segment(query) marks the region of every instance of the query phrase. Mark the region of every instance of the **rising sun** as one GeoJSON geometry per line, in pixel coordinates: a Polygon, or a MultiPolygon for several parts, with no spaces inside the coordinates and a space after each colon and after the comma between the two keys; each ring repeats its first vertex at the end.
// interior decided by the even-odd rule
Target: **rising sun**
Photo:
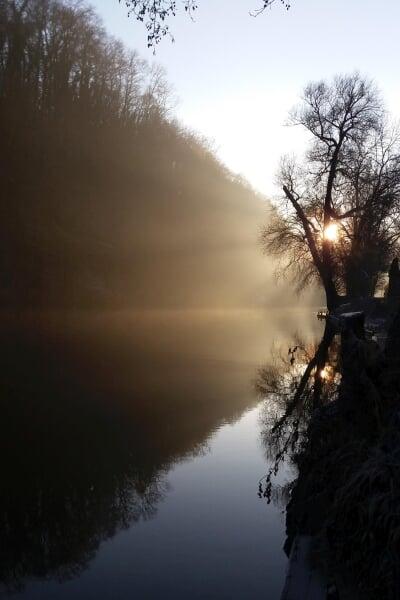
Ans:
{"type": "Polygon", "coordinates": [[[324,234],[324,238],[329,241],[333,242],[337,241],[338,237],[338,227],[336,223],[332,222],[325,229],[324,234]]]}

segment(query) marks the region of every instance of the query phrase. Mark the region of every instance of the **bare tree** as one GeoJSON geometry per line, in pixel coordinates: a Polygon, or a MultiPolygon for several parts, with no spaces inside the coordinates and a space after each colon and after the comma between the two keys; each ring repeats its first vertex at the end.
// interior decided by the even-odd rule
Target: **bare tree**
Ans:
{"type": "Polygon", "coordinates": [[[381,287],[384,281],[382,274],[386,273],[391,260],[397,253],[400,233],[399,220],[400,174],[400,138],[398,129],[383,123],[382,126],[363,148],[359,148],[358,155],[350,157],[346,173],[346,179],[343,183],[343,195],[347,203],[347,209],[355,208],[351,217],[341,224],[341,232],[338,238],[337,250],[342,279],[348,296],[352,297],[373,295],[377,287],[381,287]]]}
{"type": "Polygon", "coordinates": [[[270,223],[266,226],[262,237],[265,251],[283,256],[283,269],[291,271],[297,279],[299,289],[315,278],[321,282],[325,290],[329,309],[335,308],[339,302],[339,294],[352,286],[355,271],[360,271],[368,263],[370,283],[393,250],[398,238],[397,217],[400,178],[399,141],[397,133],[389,128],[381,99],[374,85],[357,74],[336,77],[330,86],[324,82],[312,83],[305,88],[302,104],[290,114],[290,124],[299,125],[309,132],[311,140],[304,159],[300,163],[286,157],[282,162],[278,179],[284,194],[270,223]],[[367,260],[367,255],[373,246],[373,252],[367,260]]]}

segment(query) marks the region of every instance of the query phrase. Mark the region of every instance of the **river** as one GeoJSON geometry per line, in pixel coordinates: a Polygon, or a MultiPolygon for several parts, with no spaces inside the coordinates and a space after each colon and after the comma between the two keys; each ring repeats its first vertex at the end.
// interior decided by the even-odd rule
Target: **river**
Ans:
{"type": "MultiPolygon", "coordinates": [[[[127,311],[100,313],[35,313],[3,317],[3,382],[1,436],[2,494],[0,500],[1,561],[0,576],[2,595],[25,599],[185,599],[189,598],[226,599],[279,598],[285,577],[287,560],[282,549],[285,537],[284,506],[279,502],[268,504],[257,496],[257,483],[270,466],[262,424],[264,403],[255,390],[258,369],[272,360],[273,348],[285,351],[299,335],[309,340],[317,339],[321,329],[311,309],[257,311],[127,311]]],[[[288,467],[278,475],[283,481],[292,475],[288,467]]]]}

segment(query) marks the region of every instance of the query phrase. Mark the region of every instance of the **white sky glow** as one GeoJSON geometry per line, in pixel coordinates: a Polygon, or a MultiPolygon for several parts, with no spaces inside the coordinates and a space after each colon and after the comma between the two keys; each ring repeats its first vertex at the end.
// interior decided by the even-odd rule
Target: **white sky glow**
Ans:
{"type": "MultiPolygon", "coordinates": [[[[220,157],[233,171],[242,174],[258,190],[270,196],[278,193],[273,180],[281,155],[301,153],[306,139],[299,129],[283,126],[288,112],[297,102],[303,87],[310,81],[329,78],[338,73],[349,73],[357,70],[376,81],[388,108],[396,119],[400,117],[400,37],[398,33],[400,18],[400,2],[396,0],[334,0],[293,0],[290,11],[286,11],[278,4],[255,19],[248,12],[260,5],[261,0],[200,0],[195,23],[183,15],[170,20],[170,28],[176,40],[173,44],[167,38],[158,46],[155,60],[163,65],[178,97],[177,116],[185,125],[212,139],[220,157]]],[[[146,46],[146,32],[143,25],[126,16],[126,6],[116,0],[92,0],[92,4],[103,18],[108,31],[139,51],[147,59],[154,60],[152,53],[146,46]]]]}

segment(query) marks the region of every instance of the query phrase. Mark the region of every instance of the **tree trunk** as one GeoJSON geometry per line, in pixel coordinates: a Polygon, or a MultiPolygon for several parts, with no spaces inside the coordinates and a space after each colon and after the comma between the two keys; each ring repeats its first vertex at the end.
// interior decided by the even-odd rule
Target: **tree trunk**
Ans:
{"type": "Polygon", "coordinates": [[[337,307],[339,303],[339,298],[333,278],[333,270],[331,248],[328,240],[324,240],[322,248],[322,263],[320,273],[325,290],[328,310],[331,311],[337,307]]]}
{"type": "Polygon", "coordinates": [[[333,278],[333,269],[331,252],[329,242],[325,240],[322,247],[322,259],[313,234],[310,223],[307,217],[294,194],[289,190],[287,186],[283,186],[283,191],[288,199],[292,204],[302,224],[310,252],[316,268],[318,272],[325,290],[326,295],[327,307],[329,311],[334,310],[339,304],[339,298],[333,278]]]}
{"type": "Polygon", "coordinates": [[[323,283],[326,295],[326,299],[327,307],[330,312],[334,310],[338,307],[340,303],[340,299],[338,294],[334,283],[331,277],[327,277],[323,278],[323,283]]]}

